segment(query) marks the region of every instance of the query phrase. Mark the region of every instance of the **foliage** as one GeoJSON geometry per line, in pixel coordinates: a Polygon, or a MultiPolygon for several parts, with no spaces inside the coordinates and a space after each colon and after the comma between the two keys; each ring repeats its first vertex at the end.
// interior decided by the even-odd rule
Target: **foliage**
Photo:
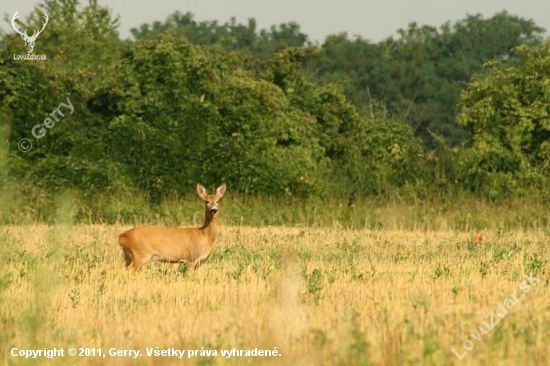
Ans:
{"type": "Polygon", "coordinates": [[[480,186],[486,186],[492,198],[501,197],[510,192],[518,191],[525,195],[530,194],[530,185],[545,185],[550,172],[550,44],[546,43],[537,47],[519,46],[513,56],[516,60],[511,67],[499,60],[488,63],[488,74],[474,77],[462,97],[463,109],[458,119],[461,124],[470,130],[475,142],[462,161],[464,172],[464,185],[476,191],[480,186]]]}
{"type": "Polygon", "coordinates": [[[256,19],[250,18],[246,24],[238,24],[234,17],[230,21],[220,25],[217,21],[196,21],[193,14],[188,12],[184,14],[177,11],[169,16],[165,22],[155,22],[151,24],[145,24],[131,30],[132,35],[137,39],[154,38],[168,31],[173,31],[186,37],[191,43],[205,46],[217,44],[222,44],[226,49],[250,52],[254,57],[268,58],[282,48],[287,47],[303,47],[310,44],[307,35],[301,32],[299,24],[292,22],[286,23],[276,26],[271,26],[269,30],[258,30],[256,19]]]}
{"type": "Polygon", "coordinates": [[[8,35],[0,53],[0,79],[3,85],[0,95],[0,109],[11,127],[10,144],[10,171],[16,178],[54,193],[73,187],[81,188],[86,193],[109,190],[115,186],[124,187],[125,181],[117,182],[118,177],[111,175],[115,164],[104,149],[106,133],[103,122],[88,109],[85,100],[109,72],[118,55],[111,51],[119,46],[116,30],[117,22],[106,10],[100,7],[93,1],[80,12],[75,12],[78,2],[73,0],[51,1],[46,2],[31,16],[38,25],[44,10],[52,19],[41,36],[36,52],[44,52],[48,57],[47,61],[26,62],[12,59],[10,55],[22,53],[20,37],[8,35]],[[33,149],[25,154],[16,154],[18,141],[22,138],[32,138],[31,131],[36,124],[44,126],[44,122],[61,103],[67,103],[68,97],[74,108],[74,115],[64,108],[65,115],[50,128],[45,128],[46,134],[42,139],[33,140],[33,149]]]}
{"type": "Polygon", "coordinates": [[[483,71],[483,63],[495,58],[507,58],[513,48],[522,44],[538,44],[545,31],[529,20],[522,19],[502,11],[485,20],[479,15],[470,15],[454,24],[446,23],[439,28],[411,23],[407,29],[400,29],[396,38],[392,37],[378,43],[372,43],[361,38],[350,39],[346,34],[330,36],[323,43],[321,57],[311,64],[309,71],[314,78],[320,81],[341,81],[345,86],[346,96],[360,108],[369,110],[373,104],[382,103],[392,118],[404,120],[412,126],[416,135],[421,137],[431,147],[435,146],[431,132],[443,136],[448,144],[457,145],[469,138],[468,133],[455,122],[460,94],[472,75],[483,71]]]}
{"type": "Polygon", "coordinates": [[[3,34],[0,44],[0,112],[9,144],[2,152],[4,192],[14,189],[41,207],[66,196],[80,201],[90,216],[107,219],[139,211],[145,201],[155,204],[191,193],[197,181],[210,186],[226,180],[232,192],[265,196],[348,200],[348,206],[364,197],[416,199],[462,197],[463,191],[492,199],[529,194],[544,198],[548,181],[548,45],[540,46],[541,27],[504,12],[486,20],[476,15],[438,29],[412,23],[396,37],[375,43],[341,34],[329,36],[321,46],[313,46],[296,22],[259,30],[253,18],[243,25],[236,22],[196,21],[191,13],[175,13],[166,20],[132,30],[135,40],[121,41],[118,36],[118,19],[94,0],[83,6],[76,0],[44,0],[24,23],[31,28],[41,25],[43,11],[51,17],[34,51],[48,55],[47,61],[13,60],[12,55],[24,52],[22,40],[14,34],[3,34]],[[60,104],[70,101],[75,109],[46,129],[43,138],[33,138],[31,132],[36,125],[43,125],[60,104]],[[16,144],[25,137],[34,145],[29,152],[22,153],[16,144]],[[138,197],[133,204],[121,208],[127,197],[138,197]],[[107,197],[115,203],[108,208],[98,197],[107,197]],[[473,144],[455,145],[473,135],[473,144]],[[483,69],[483,63],[494,57],[501,58],[483,69]],[[454,120],[461,107],[460,125],[454,120]],[[509,49],[523,43],[514,53],[509,49]],[[458,97],[466,86],[460,105],[458,97]]]}

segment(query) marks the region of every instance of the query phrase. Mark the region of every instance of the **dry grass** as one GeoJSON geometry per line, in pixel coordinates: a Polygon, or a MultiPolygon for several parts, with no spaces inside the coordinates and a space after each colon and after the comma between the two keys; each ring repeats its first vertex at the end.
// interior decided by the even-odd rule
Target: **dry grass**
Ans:
{"type": "Polygon", "coordinates": [[[1,262],[0,283],[0,359],[6,364],[136,364],[132,358],[94,357],[28,360],[8,354],[13,346],[22,349],[101,347],[104,353],[111,348],[142,350],[137,364],[261,365],[434,365],[451,364],[546,365],[550,363],[550,306],[548,300],[548,234],[542,231],[480,232],[429,231],[375,231],[332,228],[222,227],[212,257],[196,272],[186,271],[184,266],[150,263],[138,274],[126,274],[116,238],[127,226],[35,226],[5,226],[0,231],[1,262]],[[518,289],[524,275],[531,272],[540,280],[498,324],[478,342],[469,336],[485,321],[484,316],[518,289]],[[216,349],[219,356],[186,358],[148,357],[145,348],[216,349]],[[277,349],[283,356],[269,358],[221,357],[220,349],[277,349]],[[451,351],[464,352],[462,342],[472,339],[474,347],[461,362],[451,351]],[[485,238],[481,244],[474,240],[479,234],[485,238]]]}

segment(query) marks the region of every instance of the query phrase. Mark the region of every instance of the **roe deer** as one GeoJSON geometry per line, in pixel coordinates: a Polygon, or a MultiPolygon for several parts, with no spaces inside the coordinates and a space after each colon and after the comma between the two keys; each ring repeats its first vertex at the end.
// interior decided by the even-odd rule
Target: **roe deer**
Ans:
{"type": "Polygon", "coordinates": [[[137,227],[125,232],[119,236],[119,243],[123,248],[126,267],[136,270],[152,259],[164,262],[176,263],[184,260],[196,270],[211,254],[217,231],[217,220],[218,204],[226,191],[225,183],[216,189],[216,193],[210,196],[201,184],[197,184],[196,190],[198,195],[205,203],[205,220],[203,226],[199,228],[174,228],[145,226],[137,227]]]}

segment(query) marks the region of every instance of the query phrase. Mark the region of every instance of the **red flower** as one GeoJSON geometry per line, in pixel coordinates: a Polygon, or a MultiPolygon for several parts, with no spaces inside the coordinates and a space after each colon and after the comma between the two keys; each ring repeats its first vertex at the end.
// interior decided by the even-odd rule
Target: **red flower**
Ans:
{"type": "Polygon", "coordinates": [[[478,236],[476,239],[477,242],[480,243],[483,241],[483,237],[482,236],[478,236]]]}

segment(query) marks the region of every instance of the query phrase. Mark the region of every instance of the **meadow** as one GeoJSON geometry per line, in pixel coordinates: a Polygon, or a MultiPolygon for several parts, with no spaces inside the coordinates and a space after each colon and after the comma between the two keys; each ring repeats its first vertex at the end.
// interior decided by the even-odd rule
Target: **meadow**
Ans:
{"type": "Polygon", "coordinates": [[[38,0],[32,13],[5,15],[15,31],[0,32],[0,59],[10,60],[31,44],[13,32],[45,29],[34,52],[47,57],[47,62],[0,62],[0,363],[8,365],[360,365],[550,365],[549,241],[550,228],[550,43],[543,27],[504,10],[487,19],[479,13],[437,26],[413,22],[378,43],[341,32],[314,43],[295,21],[260,29],[256,20],[200,20],[179,3],[170,17],[135,26],[131,39],[120,38],[124,16],[94,1],[38,0]],[[183,264],[147,263],[137,274],[126,271],[117,236],[135,225],[195,226],[202,224],[204,210],[194,191],[198,181],[211,189],[225,181],[228,193],[220,205],[220,228],[211,257],[196,272],[183,264]],[[41,352],[48,357],[27,358],[41,352]],[[65,354],[48,359],[53,351],[65,354]],[[71,107],[58,109],[65,100],[71,107]]]}
{"type": "MultiPolygon", "coordinates": [[[[163,365],[175,364],[208,365],[547,365],[550,361],[550,304],[548,300],[548,225],[544,220],[529,219],[528,211],[498,210],[486,205],[477,208],[477,214],[452,210],[440,215],[431,209],[408,206],[388,206],[382,209],[333,207],[334,217],[347,212],[347,220],[323,221],[302,217],[287,225],[274,224],[281,218],[253,225],[238,224],[236,202],[229,201],[222,210],[220,230],[212,257],[195,272],[183,264],[148,263],[139,273],[127,273],[116,236],[133,225],[127,222],[103,224],[72,224],[69,219],[45,223],[7,224],[0,228],[0,318],[0,358],[4,364],[163,365]],[[65,348],[65,357],[33,359],[10,355],[13,347],[20,349],[65,348]],[[221,350],[276,350],[280,356],[264,357],[222,356],[221,350]],[[106,357],[68,357],[67,348],[101,348],[106,357]],[[198,351],[194,357],[147,356],[147,351],[172,349],[198,351]],[[110,349],[142,351],[140,358],[114,357],[108,354],[110,349]],[[500,318],[497,310],[514,292],[519,301],[500,318]],[[521,283],[530,275],[537,279],[521,298],[521,283]],[[484,333],[492,311],[494,329],[484,333]],[[210,350],[211,356],[201,356],[201,351],[210,350]]],[[[187,225],[201,222],[197,201],[192,201],[194,219],[181,220],[187,225]]],[[[276,206],[270,214],[281,212],[276,206]]]]}

